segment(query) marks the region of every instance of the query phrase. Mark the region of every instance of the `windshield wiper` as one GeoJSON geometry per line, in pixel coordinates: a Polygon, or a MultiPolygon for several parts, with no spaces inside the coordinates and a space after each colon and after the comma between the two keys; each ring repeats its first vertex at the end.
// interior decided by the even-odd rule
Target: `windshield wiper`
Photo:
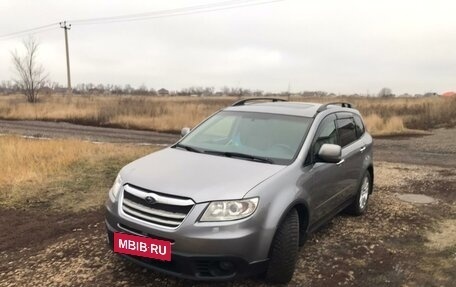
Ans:
{"type": "Polygon", "coordinates": [[[227,157],[233,157],[251,160],[260,162],[273,164],[274,163],[271,159],[264,157],[246,154],[242,153],[232,152],[210,151],[206,151],[206,153],[210,154],[221,155],[227,157]]]}
{"type": "Polygon", "coordinates": [[[175,148],[182,148],[188,151],[199,153],[204,153],[204,151],[190,146],[185,145],[178,143],[173,146],[175,148]]]}
{"type": "Polygon", "coordinates": [[[266,163],[272,164],[274,163],[271,159],[264,157],[251,155],[242,153],[232,152],[212,151],[208,150],[204,150],[196,148],[178,143],[173,146],[173,148],[180,148],[184,149],[188,151],[199,153],[204,153],[216,155],[222,155],[220,156],[239,158],[266,163]]]}

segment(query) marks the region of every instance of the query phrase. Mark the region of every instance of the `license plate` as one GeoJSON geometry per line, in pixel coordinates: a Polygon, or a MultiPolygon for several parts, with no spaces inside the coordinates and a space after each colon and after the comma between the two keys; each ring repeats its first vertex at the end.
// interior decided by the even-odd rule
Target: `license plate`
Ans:
{"type": "Polygon", "coordinates": [[[133,255],[150,258],[166,261],[171,261],[171,242],[163,240],[154,239],[145,237],[132,235],[128,234],[115,232],[114,235],[114,252],[119,253],[133,255]]]}

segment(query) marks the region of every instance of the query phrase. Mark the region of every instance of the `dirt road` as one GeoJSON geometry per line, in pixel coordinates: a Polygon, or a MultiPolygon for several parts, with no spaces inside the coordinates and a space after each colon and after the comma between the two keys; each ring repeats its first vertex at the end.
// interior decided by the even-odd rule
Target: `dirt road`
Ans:
{"type": "MultiPolygon", "coordinates": [[[[456,281],[456,157],[455,151],[456,129],[435,131],[433,135],[419,138],[375,139],[375,192],[370,200],[367,215],[360,217],[340,215],[310,237],[305,246],[301,249],[296,271],[289,286],[453,286],[456,281]],[[430,204],[415,204],[399,201],[397,194],[418,193],[433,197],[436,201],[430,204]]],[[[46,205],[30,207],[24,204],[24,208],[0,208],[0,286],[209,286],[209,284],[178,279],[141,268],[122,259],[108,249],[105,243],[104,214],[103,207],[76,213],[65,211],[49,211],[46,205]]],[[[116,137],[116,133],[122,133],[126,142],[135,142],[129,131],[110,131],[108,135],[99,137],[97,129],[87,128],[93,131],[89,140],[110,139],[116,137]]],[[[249,279],[220,284],[216,286],[267,286],[262,280],[249,279]]],[[[51,129],[48,135],[61,136],[74,136],[74,126],[65,134],[51,129]]],[[[139,136],[137,142],[156,142],[152,139],[155,133],[145,132],[145,137],[139,136]]],[[[166,135],[163,141],[177,139],[175,135],[166,135]]],[[[6,128],[2,132],[8,132],[13,128],[6,128]]],[[[0,131],[4,126],[0,121],[0,131]]]]}
{"type": "MultiPolygon", "coordinates": [[[[0,134],[4,133],[19,134],[27,136],[50,138],[74,138],[99,142],[127,143],[150,144],[171,144],[175,142],[179,139],[179,135],[145,131],[85,126],[59,122],[31,121],[18,121],[0,120],[0,134]]],[[[375,160],[392,162],[443,166],[450,167],[456,167],[456,129],[439,129],[433,131],[432,135],[424,136],[384,138],[375,138],[374,143],[375,147],[374,152],[375,160]]]]}
{"type": "Polygon", "coordinates": [[[97,127],[78,125],[62,122],[30,121],[22,121],[0,120],[0,133],[9,134],[17,134],[34,137],[43,138],[74,138],[97,142],[129,143],[170,144],[174,142],[179,138],[178,135],[154,132],[150,131],[131,130],[115,128],[109,128],[97,127]]]}
{"type": "Polygon", "coordinates": [[[382,161],[417,164],[443,166],[448,167],[456,167],[456,129],[441,129],[433,130],[431,135],[407,137],[378,138],[374,139],[374,154],[375,160],[382,161]]]}

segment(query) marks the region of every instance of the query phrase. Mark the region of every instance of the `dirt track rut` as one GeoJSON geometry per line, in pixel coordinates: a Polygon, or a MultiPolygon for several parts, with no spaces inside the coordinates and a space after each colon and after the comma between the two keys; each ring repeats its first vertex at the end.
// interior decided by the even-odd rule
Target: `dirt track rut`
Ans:
{"type": "MultiPolygon", "coordinates": [[[[149,144],[168,145],[174,143],[179,139],[179,135],[149,131],[114,128],[85,126],[61,122],[29,121],[22,121],[0,120],[0,134],[18,134],[26,136],[49,138],[74,138],[98,142],[149,144]]],[[[378,138],[374,139],[374,160],[381,161],[425,165],[433,165],[445,167],[456,167],[456,129],[452,129],[440,129],[434,130],[432,135],[413,137],[398,136],[389,138],[378,138]]]]}
{"type": "Polygon", "coordinates": [[[27,136],[46,138],[74,138],[98,142],[131,143],[164,144],[170,144],[175,142],[179,137],[179,135],[147,131],[101,127],[86,126],[60,122],[30,121],[22,121],[0,120],[0,133],[9,134],[19,134],[27,136]]]}

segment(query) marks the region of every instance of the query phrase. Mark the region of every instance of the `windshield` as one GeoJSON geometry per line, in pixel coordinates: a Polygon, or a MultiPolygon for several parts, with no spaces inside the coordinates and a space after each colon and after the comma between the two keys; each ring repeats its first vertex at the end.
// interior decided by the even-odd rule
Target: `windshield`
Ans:
{"type": "Polygon", "coordinates": [[[274,114],[253,112],[223,111],[214,115],[194,130],[181,141],[176,147],[186,147],[188,151],[193,151],[240,158],[241,157],[252,160],[260,160],[264,162],[269,162],[277,164],[289,164],[293,161],[299,150],[313,119],[305,117],[274,114]]]}

